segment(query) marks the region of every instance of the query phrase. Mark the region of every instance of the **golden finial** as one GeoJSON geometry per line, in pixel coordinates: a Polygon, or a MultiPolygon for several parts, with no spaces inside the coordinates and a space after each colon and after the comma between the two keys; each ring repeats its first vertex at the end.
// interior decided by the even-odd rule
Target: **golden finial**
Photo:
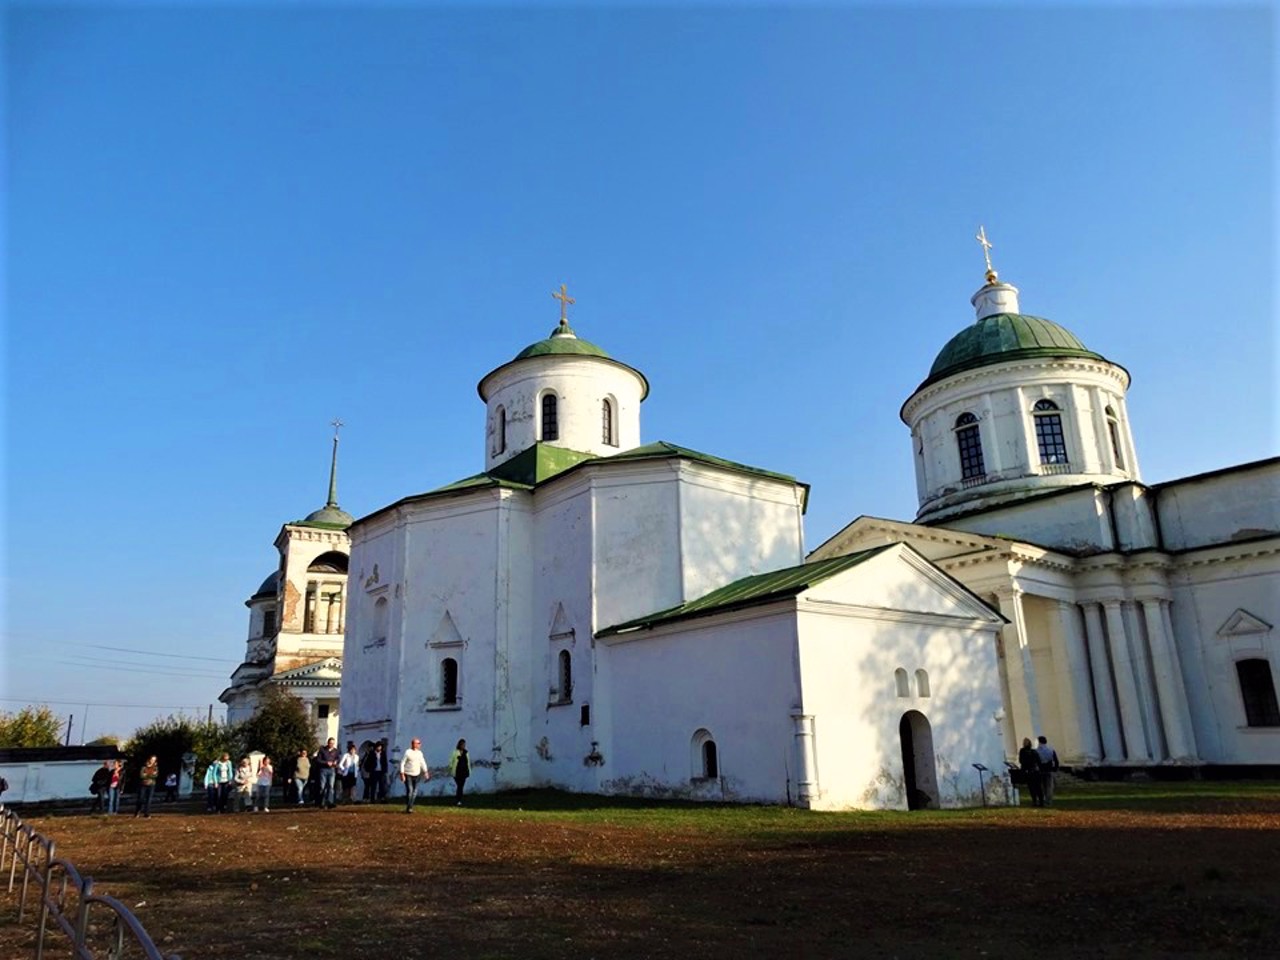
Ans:
{"type": "Polygon", "coordinates": [[[986,237],[984,228],[981,224],[976,239],[983,248],[984,256],[986,264],[986,279],[989,284],[995,284],[998,280],[998,276],[993,267],[990,255],[990,250],[993,246],[986,237]]]}
{"type": "Polygon", "coordinates": [[[567,289],[565,284],[561,284],[559,292],[553,292],[552,297],[561,301],[560,325],[567,326],[567,305],[576,303],[575,299],[567,295],[567,289]]]}

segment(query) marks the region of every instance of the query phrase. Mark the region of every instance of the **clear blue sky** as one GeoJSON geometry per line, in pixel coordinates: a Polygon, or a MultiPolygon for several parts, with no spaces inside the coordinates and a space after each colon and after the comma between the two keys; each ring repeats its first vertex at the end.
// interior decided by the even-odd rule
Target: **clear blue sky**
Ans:
{"type": "Polygon", "coordinates": [[[967,299],[983,280],[977,225],[985,224],[1002,278],[1020,286],[1022,310],[1058,321],[1134,375],[1129,400],[1144,480],[1156,482],[1276,454],[1275,15],[1270,6],[890,6],[449,7],[420,4],[8,4],[4,12],[6,632],[1,708],[47,699],[92,736],[127,732],[173,705],[205,710],[245,651],[246,598],[275,566],[275,533],[325,501],[331,418],[344,419],[339,501],[357,516],[481,469],[485,416],[476,381],[556,325],[555,287],[569,284],[574,328],[650,378],[643,439],[666,440],[797,476],[813,485],[806,540],[812,548],[860,513],[912,518],[916,505],[909,434],[896,415],[944,342],[974,319],[967,299]]]}

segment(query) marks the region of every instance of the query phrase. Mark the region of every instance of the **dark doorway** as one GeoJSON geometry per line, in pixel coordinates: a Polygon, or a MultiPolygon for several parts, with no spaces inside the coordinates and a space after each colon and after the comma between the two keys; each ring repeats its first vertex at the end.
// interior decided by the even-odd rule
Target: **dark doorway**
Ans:
{"type": "Polygon", "coordinates": [[[924,714],[913,710],[905,713],[900,720],[899,729],[902,752],[905,790],[909,810],[935,808],[939,806],[934,754],[930,724],[924,714]]]}

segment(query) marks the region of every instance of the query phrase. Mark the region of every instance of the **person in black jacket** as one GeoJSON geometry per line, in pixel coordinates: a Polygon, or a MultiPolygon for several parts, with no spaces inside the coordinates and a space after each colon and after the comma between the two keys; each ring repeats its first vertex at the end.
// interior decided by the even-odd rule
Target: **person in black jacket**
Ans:
{"type": "Polygon", "coordinates": [[[363,800],[367,803],[385,799],[386,790],[387,761],[383,742],[378,742],[367,750],[361,764],[361,773],[363,781],[363,800]]]}
{"type": "Polygon", "coordinates": [[[1041,764],[1039,754],[1029,738],[1024,738],[1022,747],[1019,752],[1019,767],[1025,778],[1032,800],[1033,806],[1040,807],[1044,805],[1043,782],[1041,775],[1041,764]]]}
{"type": "Polygon", "coordinates": [[[90,812],[97,812],[104,809],[105,802],[109,791],[112,774],[111,761],[104,761],[102,766],[96,770],[92,776],[90,790],[94,797],[94,802],[90,812]]]}

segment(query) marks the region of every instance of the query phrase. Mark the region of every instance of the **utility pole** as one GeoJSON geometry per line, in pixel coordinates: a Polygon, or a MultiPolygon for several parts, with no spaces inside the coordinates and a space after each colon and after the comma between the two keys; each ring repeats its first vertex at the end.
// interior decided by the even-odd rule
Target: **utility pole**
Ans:
{"type": "Polygon", "coordinates": [[[70,746],[74,718],[74,714],[70,714],[69,717],[66,730],[64,746],[70,746]]]}
{"type": "Polygon", "coordinates": [[[213,705],[211,703],[208,707],[207,723],[212,724],[213,705]]]}

